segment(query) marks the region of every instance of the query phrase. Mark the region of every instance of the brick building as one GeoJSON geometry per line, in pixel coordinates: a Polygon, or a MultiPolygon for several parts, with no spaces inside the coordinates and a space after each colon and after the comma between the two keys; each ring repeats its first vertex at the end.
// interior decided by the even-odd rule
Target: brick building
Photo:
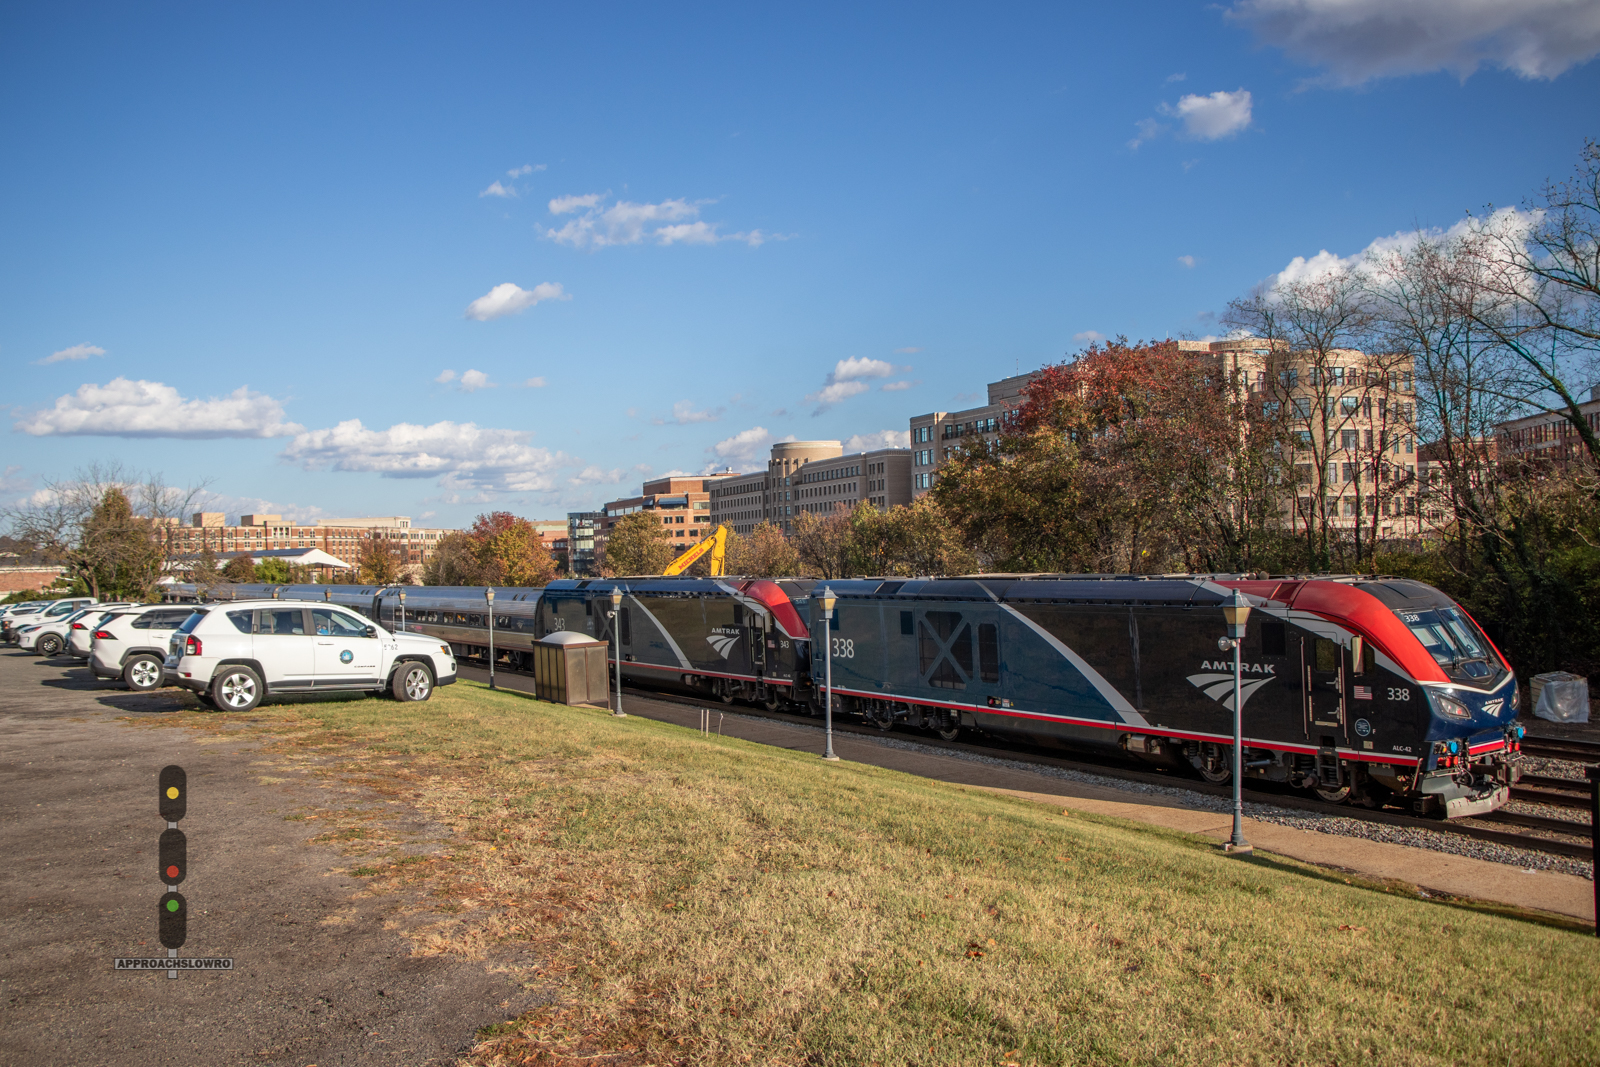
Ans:
{"type": "Polygon", "coordinates": [[[1010,412],[1019,406],[1028,386],[1040,373],[1035,370],[987,384],[987,403],[981,406],[954,412],[931,412],[910,418],[911,490],[913,497],[923,496],[936,481],[939,466],[956,450],[975,440],[993,441],[1010,412]]]}
{"type": "Polygon", "coordinates": [[[196,512],[189,526],[175,525],[164,527],[161,533],[171,538],[174,556],[195,556],[208,549],[219,556],[260,553],[265,551],[316,548],[348,564],[358,565],[362,546],[371,539],[387,541],[402,559],[408,577],[420,582],[422,569],[440,539],[456,530],[413,527],[408,516],[392,516],[322,519],[313,524],[284,521],[279,514],[241,514],[238,525],[226,525],[224,513],[196,512]]]}
{"type": "Polygon", "coordinates": [[[766,471],[709,480],[712,524],[725,523],[736,533],[747,534],[762,522],[772,522],[789,534],[795,517],[806,512],[821,514],[832,512],[838,503],[852,508],[861,501],[882,509],[911,503],[911,450],[892,448],[844,455],[841,441],[784,441],[773,446],[766,471]]]}

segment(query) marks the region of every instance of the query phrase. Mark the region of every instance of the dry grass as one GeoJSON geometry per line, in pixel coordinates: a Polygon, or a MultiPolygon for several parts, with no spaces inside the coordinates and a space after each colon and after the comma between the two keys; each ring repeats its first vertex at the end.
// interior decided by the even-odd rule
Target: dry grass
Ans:
{"type": "MultiPolygon", "coordinates": [[[[413,934],[418,951],[488,955],[501,940],[529,942],[546,962],[534,980],[555,984],[557,1003],[485,1033],[469,1063],[914,1064],[1550,1064],[1599,1062],[1600,949],[1592,935],[1490,910],[1444,905],[1286,861],[1226,859],[1194,838],[978,793],[860,765],[842,764],[587,709],[562,708],[461,683],[421,706],[371,700],[262,709],[283,756],[419,809],[455,831],[449,854],[418,855],[369,808],[313,813],[330,820],[326,841],[349,852],[377,890],[419,886],[431,893],[430,920],[413,934]]],[[[195,714],[184,720],[215,729],[227,717],[195,714]]]]}

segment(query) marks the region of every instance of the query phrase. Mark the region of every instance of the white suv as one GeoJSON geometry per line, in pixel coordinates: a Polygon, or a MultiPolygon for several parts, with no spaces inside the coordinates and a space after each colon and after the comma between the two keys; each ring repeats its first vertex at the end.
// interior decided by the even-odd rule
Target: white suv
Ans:
{"type": "Polygon", "coordinates": [[[165,686],[163,662],[168,654],[171,635],[196,611],[193,606],[155,604],[113,611],[108,618],[102,619],[92,631],[89,667],[96,677],[108,679],[119,678],[133,691],[145,692],[165,686]]]}
{"type": "MultiPolygon", "coordinates": [[[[67,631],[66,654],[81,660],[86,660],[91,656],[93,645],[93,634],[119,611],[140,607],[136,602],[97,605],[71,623],[67,631]]],[[[164,658],[165,649],[161,651],[164,658]]]]}
{"type": "Polygon", "coordinates": [[[415,702],[429,699],[435,686],[456,681],[456,665],[449,645],[417,633],[392,633],[344,608],[324,603],[263,600],[223,604],[196,605],[193,614],[172,636],[164,667],[169,681],[199,693],[204,700],[223,710],[248,711],[266,696],[295,692],[389,690],[396,699],[415,702]]]}
{"type": "Polygon", "coordinates": [[[65,616],[98,603],[93,597],[78,597],[55,600],[29,611],[15,611],[7,614],[0,623],[3,628],[7,639],[14,644],[18,641],[20,628],[24,626],[56,621],[65,616]]]}
{"type": "Polygon", "coordinates": [[[38,655],[52,657],[63,651],[67,644],[69,634],[74,626],[82,627],[86,618],[91,620],[100,613],[101,604],[91,608],[84,608],[52,620],[24,625],[17,629],[17,643],[19,648],[33,651],[38,655]]]}

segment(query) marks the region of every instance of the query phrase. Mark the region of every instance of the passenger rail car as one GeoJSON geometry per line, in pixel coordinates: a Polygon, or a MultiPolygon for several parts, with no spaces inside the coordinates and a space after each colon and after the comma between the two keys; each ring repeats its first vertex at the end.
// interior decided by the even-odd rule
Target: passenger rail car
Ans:
{"type": "MultiPolygon", "coordinates": [[[[494,609],[497,658],[526,670],[532,642],[559,629],[582,632],[621,648],[625,680],[719,697],[820,711],[823,649],[812,636],[827,633],[836,709],[889,729],[898,724],[937,731],[949,740],[966,728],[1036,744],[1115,750],[1152,764],[1190,768],[1214,783],[1232,776],[1233,655],[1216,650],[1226,630],[1220,606],[1237,588],[1253,603],[1242,651],[1246,777],[1307,789],[1330,801],[1410,803],[1414,810],[1459,818],[1504,805],[1520,762],[1517,685],[1509,666],[1468,614],[1430,586],[1407,580],[1357,577],[1250,580],[1234,576],[1099,576],[1069,575],[933,579],[769,580],[676,577],[555,582],[543,589],[497,589],[494,609]],[[824,583],[838,598],[834,618],[826,630],[816,589],[824,583]],[[612,631],[611,589],[625,594],[612,631]]],[[[484,655],[488,638],[483,590],[404,587],[406,627],[439,636],[465,656],[484,655]]],[[[237,595],[332,599],[399,628],[401,588],[239,586],[237,595]]]]}

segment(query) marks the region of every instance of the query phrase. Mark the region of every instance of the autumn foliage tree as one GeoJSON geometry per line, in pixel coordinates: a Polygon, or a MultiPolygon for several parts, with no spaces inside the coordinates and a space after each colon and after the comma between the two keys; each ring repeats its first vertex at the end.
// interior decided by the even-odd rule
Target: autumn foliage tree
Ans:
{"type": "Polygon", "coordinates": [[[504,511],[480,514],[469,528],[446,536],[438,542],[424,570],[424,582],[429,585],[540,587],[547,584],[555,577],[556,564],[530,521],[504,511]]]}
{"type": "Polygon", "coordinates": [[[762,522],[746,535],[730,534],[727,549],[726,569],[728,573],[751,577],[773,578],[800,575],[802,568],[800,557],[794,546],[777,525],[770,522],[762,522]]]}
{"type": "Polygon", "coordinates": [[[673,544],[659,517],[650,511],[639,511],[619,519],[607,534],[601,562],[601,572],[608,576],[660,575],[675,556],[673,544]]]}
{"type": "Polygon", "coordinates": [[[978,443],[951,456],[931,496],[967,542],[999,570],[1133,573],[1172,570],[1247,570],[1277,537],[1286,492],[1281,412],[1258,402],[1207,353],[1189,352],[1172,342],[1145,344],[1119,340],[1092,346],[1073,362],[1047,368],[1036,378],[995,444],[978,443]]]}

